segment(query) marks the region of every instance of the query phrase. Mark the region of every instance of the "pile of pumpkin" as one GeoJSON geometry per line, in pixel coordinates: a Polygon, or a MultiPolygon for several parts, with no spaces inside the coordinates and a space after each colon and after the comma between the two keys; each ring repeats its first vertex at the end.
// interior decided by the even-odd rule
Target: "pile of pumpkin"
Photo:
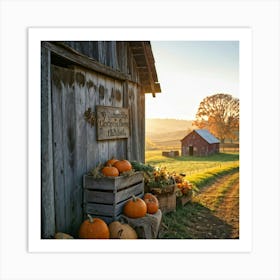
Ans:
{"type": "MultiPolygon", "coordinates": [[[[88,214],[88,218],[82,223],[79,229],[79,238],[84,239],[137,239],[138,237],[136,231],[128,224],[122,223],[118,221],[114,221],[107,225],[104,220],[100,218],[94,217],[88,214]]],[[[150,214],[154,214],[158,211],[159,207],[159,203],[157,199],[153,194],[149,193],[145,193],[143,200],[139,197],[132,196],[132,198],[128,200],[124,206],[123,212],[125,216],[135,219],[145,217],[147,213],[150,214]]],[[[55,237],[57,239],[67,239],[74,238],[69,235],[62,233],[57,233],[55,237]]]]}
{"type": "MultiPolygon", "coordinates": [[[[138,237],[136,232],[129,224],[125,224],[115,220],[108,225],[102,219],[88,215],[88,219],[83,222],[80,227],[78,236],[82,239],[137,239],[138,237]]],[[[135,219],[145,217],[147,213],[150,214],[155,214],[159,208],[159,203],[157,197],[150,193],[145,193],[143,198],[132,196],[132,198],[128,200],[124,206],[123,212],[126,217],[135,219]]],[[[90,171],[90,175],[96,178],[103,177],[116,177],[122,175],[128,175],[135,172],[130,162],[124,159],[120,160],[112,158],[103,165],[100,164],[95,168],[90,171]]],[[[69,239],[74,237],[64,233],[57,233],[55,237],[57,239],[69,239]]]]}
{"type": "Polygon", "coordinates": [[[107,177],[117,177],[121,175],[128,175],[132,173],[134,173],[134,171],[130,162],[131,161],[129,161],[125,159],[119,160],[115,158],[113,158],[102,164],[100,164],[89,172],[89,175],[93,176],[94,178],[107,177]]]}

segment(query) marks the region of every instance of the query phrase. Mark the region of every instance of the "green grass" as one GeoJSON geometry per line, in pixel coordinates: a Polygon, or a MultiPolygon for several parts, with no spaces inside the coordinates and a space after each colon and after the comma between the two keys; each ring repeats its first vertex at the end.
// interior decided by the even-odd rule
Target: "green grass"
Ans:
{"type": "MultiPolygon", "coordinates": [[[[239,175],[239,153],[231,152],[215,154],[207,157],[188,157],[180,156],[175,158],[171,158],[162,156],[162,151],[155,150],[153,151],[146,151],[146,164],[149,164],[153,166],[166,167],[169,172],[184,173],[186,174],[186,179],[192,183],[197,191],[207,185],[212,183],[226,175],[233,174],[232,180],[236,180],[239,175]]],[[[211,217],[215,224],[220,222],[222,225],[223,232],[217,234],[217,236],[223,236],[223,234],[228,234],[229,229],[217,218],[213,215],[212,210],[204,206],[202,200],[200,203],[190,202],[183,207],[177,206],[176,212],[165,214],[163,216],[163,223],[166,228],[162,233],[161,238],[210,238],[207,234],[215,229],[211,228],[211,223],[208,227],[208,221],[206,217],[211,217]]],[[[223,198],[228,188],[233,182],[231,181],[226,181],[224,186],[218,189],[217,190],[217,201],[213,201],[213,203],[218,205],[223,198]]]]}
{"type": "Polygon", "coordinates": [[[204,172],[198,173],[191,175],[187,176],[187,180],[191,182],[193,184],[199,189],[203,187],[208,184],[212,183],[213,182],[220,177],[235,172],[240,169],[239,168],[239,164],[237,161],[236,163],[232,163],[226,166],[209,169],[204,172]]]}
{"type": "Polygon", "coordinates": [[[231,230],[230,226],[228,225],[226,221],[222,220],[215,215],[215,211],[223,201],[228,191],[239,179],[239,172],[235,172],[232,168],[230,177],[217,186],[214,193],[211,197],[205,196],[198,196],[184,206],[177,206],[175,212],[163,214],[163,227],[160,233],[160,238],[166,239],[186,239],[209,238],[213,237],[216,238],[229,238],[231,230]]]}
{"type": "Polygon", "coordinates": [[[176,212],[166,213],[168,214],[163,215],[163,224],[166,228],[164,232],[161,234],[160,238],[167,239],[192,239],[193,237],[191,228],[192,228],[199,213],[204,207],[197,203],[189,203],[182,207],[183,206],[177,207],[176,212]]]}
{"type": "Polygon", "coordinates": [[[221,181],[217,186],[215,190],[214,196],[212,196],[207,199],[207,194],[205,198],[202,192],[202,197],[200,196],[195,197],[195,201],[200,203],[204,206],[208,208],[212,211],[215,211],[223,201],[225,196],[229,189],[239,181],[239,172],[236,172],[232,171],[233,173],[226,179],[228,180],[221,181]]]}
{"type": "Polygon", "coordinates": [[[145,155],[146,159],[146,162],[150,162],[152,161],[156,163],[156,162],[167,161],[165,162],[181,161],[192,162],[196,161],[201,162],[215,162],[220,161],[224,162],[231,161],[235,161],[239,159],[239,153],[233,153],[235,152],[229,153],[220,153],[214,154],[210,156],[201,157],[191,156],[181,156],[174,158],[170,158],[163,156],[162,155],[162,151],[156,150],[148,150],[150,151],[146,151],[145,155]]]}
{"type": "Polygon", "coordinates": [[[214,209],[218,208],[220,204],[223,200],[225,195],[232,186],[238,182],[239,178],[239,172],[235,173],[226,181],[218,187],[216,191],[216,195],[217,195],[215,200],[214,201],[214,209]]]}
{"type": "Polygon", "coordinates": [[[198,187],[201,187],[210,182],[214,180],[217,176],[221,176],[239,168],[239,153],[220,153],[216,154],[206,157],[191,157],[181,156],[173,158],[167,157],[162,156],[161,151],[146,151],[146,163],[155,166],[166,167],[169,172],[184,173],[186,174],[186,178],[193,183],[198,187]]]}

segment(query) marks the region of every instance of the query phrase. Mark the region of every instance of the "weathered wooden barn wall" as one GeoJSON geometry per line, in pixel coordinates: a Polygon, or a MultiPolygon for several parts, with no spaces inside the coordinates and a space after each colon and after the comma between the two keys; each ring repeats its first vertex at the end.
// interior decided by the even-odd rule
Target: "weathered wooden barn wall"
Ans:
{"type": "Polygon", "coordinates": [[[144,44],[124,42],[42,42],[41,63],[42,84],[41,82],[42,146],[41,160],[42,164],[42,238],[47,238],[53,235],[56,230],[76,235],[83,218],[82,209],[82,176],[92,168],[112,157],[144,161],[145,144],[145,92],[147,88],[146,79],[143,78],[146,72],[141,73],[143,60],[135,60],[135,52],[140,58],[139,50],[143,51],[144,44]],[[84,112],[89,108],[95,111],[95,105],[99,105],[128,108],[130,121],[130,136],[126,139],[120,139],[97,141],[96,128],[84,120],[84,112]]]}

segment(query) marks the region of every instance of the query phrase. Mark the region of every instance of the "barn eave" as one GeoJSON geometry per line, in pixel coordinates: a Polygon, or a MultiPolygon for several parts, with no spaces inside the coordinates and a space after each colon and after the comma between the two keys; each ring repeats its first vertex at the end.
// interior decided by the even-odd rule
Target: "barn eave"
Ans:
{"type": "Polygon", "coordinates": [[[151,45],[149,41],[133,41],[128,43],[131,50],[136,64],[136,68],[139,73],[141,83],[142,87],[144,93],[151,93],[155,97],[156,93],[160,93],[161,91],[160,83],[158,81],[157,73],[156,71],[155,62],[152,51],[151,45]]]}
{"type": "MultiPolygon", "coordinates": [[[[158,79],[155,65],[155,61],[153,55],[151,45],[149,41],[129,41],[128,45],[131,52],[136,65],[136,69],[138,73],[139,77],[139,81],[142,88],[142,93],[150,93],[155,97],[156,93],[161,93],[161,88],[158,79]]],[[[41,45],[51,50],[52,52],[71,64],[81,65],[85,67],[98,72],[120,80],[130,80],[130,75],[127,73],[121,72],[109,66],[103,64],[99,62],[95,59],[79,52],[68,45],[62,41],[50,41],[49,42],[43,41],[41,45]]]]}

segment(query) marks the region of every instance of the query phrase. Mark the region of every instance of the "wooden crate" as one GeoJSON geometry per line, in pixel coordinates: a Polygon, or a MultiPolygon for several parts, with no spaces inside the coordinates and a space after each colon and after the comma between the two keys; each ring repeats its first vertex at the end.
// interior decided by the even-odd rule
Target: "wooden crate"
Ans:
{"type": "Polygon", "coordinates": [[[176,191],[176,185],[171,185],[164,188],[165,189],[157,188],[153,188],[151,189],[151,193],[155,195],[157,198],[159,202],[159,207],[163,213],[167,213],[169,212],[176,211],[176,194],[175,189],[176,191]]]}
{"type": "Polygon", "coordinates": [[[179,156],[179,151],[163,151],[162,154],[163,156],[170,157],[175,157],[179,156]]]}
{"type": "Polygon", "coordinates": [[[134,195],[142,198],[144,194],[144,178],[142,172],[135,172],[134,174],[127,176],[110,177],[98,178],[94,178],[88,175],[84,175],[83,181],[84,193],[84,214],[91,214],[92,216],[102,218],[107,224],[118,219],[122,213],[124,204],[134,195]]]}
{"type": "Polygon", "coordinates": [[[187,194],[177,198],[177,205],[183,206],[191,200],[193,196],[193,193],[191,189],[187,194]]]}

